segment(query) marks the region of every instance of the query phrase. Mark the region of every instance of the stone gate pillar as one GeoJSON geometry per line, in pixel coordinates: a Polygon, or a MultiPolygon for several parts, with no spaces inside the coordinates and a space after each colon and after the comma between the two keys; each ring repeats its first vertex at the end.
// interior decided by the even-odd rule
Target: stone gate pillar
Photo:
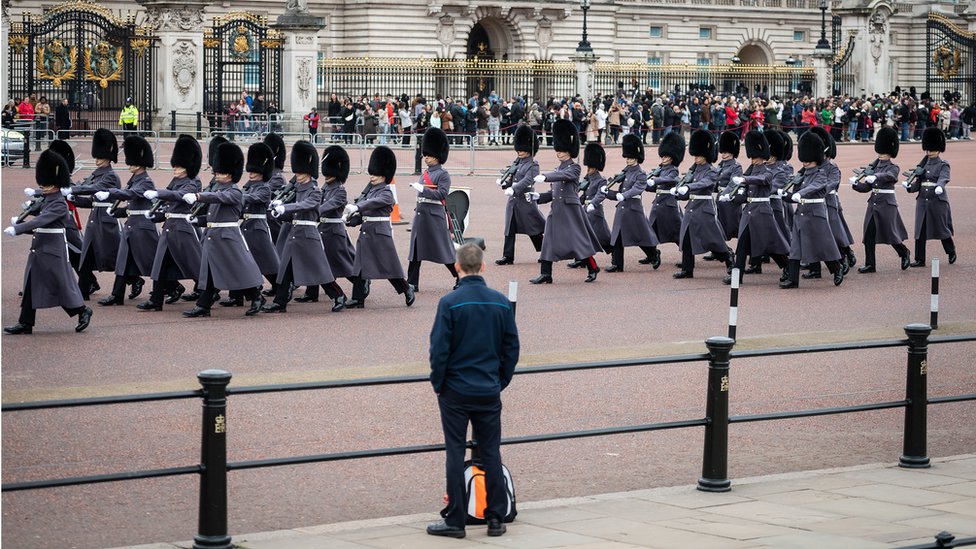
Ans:
{"type": "MultiPolygon", "coordinates": [[[[282,33],[284,40],[281,63],[281,94],[280,107],[282,111],[302,114],[317,105],[318,92],[317,83],[318,45],[317,32],[326,26],[324,18],[312,15],[308,10],[305,2],[289,2],[287,11],[279,16],[273,27],[282,33]]],[[[303,128],[284,128],[287,132],[301,131],[303,128]]]]}
{"type": "Polygon", "coordinates": [[[204,81],[203,66],[203,45],[204,9],[212,4],[213,0],[139,0],[147,12],[146,24],[154,28],[159,40],[154,70],[158,111],[153,118],[153,128],[168,132],[172,125],[171,112],[176,110],[179,114],[176,119],[178,132],[196,132],[196,113],[203,110],[204,81]]]}
{"type": "Polygon", "coordinates": [[[569,58],[576,63],[576,89],[582,98],[583,104],[586,108],[590,108],[590,105],[595,95],[594,89],[595,85],[595,79],[594,66],[599,58],[592,51],[586,52],[582,52],[578,51],[576,55],[569,58]]]}
{"type": "Polygon", "coordinates": [[[869,95],[889,93],[893,88],[889,67],[890,63],[890,28],[889,21],[894,11],[892,5],[886,0],[844,0],[834,12],[842,17],[842,28],[844,32],[846,47],[846,37],[851,32],[859,38],[854,41],[854,49],[850,61],[853,65],[856,82],[855,93],[869,95]]]}
{"type": "Polygon", "coordinates": [[[826,97],[832,95],[833,91],[833,53],[829,48],[823,49],[814,49],[812,56],[815,73],[815,80],[812,92],[812,97],[826,97]]]}

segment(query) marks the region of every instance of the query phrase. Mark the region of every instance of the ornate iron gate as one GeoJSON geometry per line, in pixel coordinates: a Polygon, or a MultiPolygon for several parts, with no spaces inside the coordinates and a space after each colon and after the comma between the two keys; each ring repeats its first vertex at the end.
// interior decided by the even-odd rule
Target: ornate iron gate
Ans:
{"type": "Polygon", "coordinates": [[[221,115],[226,113],[230,103],[237,103],[245,90],[254,98],[263,92],[266,106],[272,101],[280,110],[287,110],[288,105],[281,105],[281,88],[280,75],[283,38],[280,33],[268,26],[267,17],[259,17],[247,12],[235,12],[214,18],[211,28],[204,30],[204,110],[211,115],[221,115]]]}
{"type": "Polygon", "coordinates": [[[927,23],[927,53],[931,56],[926,64],[926,78],[927,88],[933,99],[955,99],[958,91],[958,100],[967,101],[969,105],[976,103],[976,33],[966,31],[941,14],[930,13],[927,23]]]}
{"type": "Polygon", "coordinates": [[[37,98],[46,97],[51,107],[52,128],[54,108],[67,98],[70,108],[75,111],[72,130],[91,130],[101,127],[120,129],[118,118],[128,97],[139,110],[139,128],[150,131],[152,116],[156,109],[155,85],[153,75],[156,41],[151,28],[136,25],[134,15],[120,17],[90,0],[74,0],[47,9],[41,14],[24,13],[22,23],[11,23],[8,45],[8,75],[7,96],[19,102],[23,97],[36,94],[37,98]]]}
{"type": "Polygon", "coordinates": [[[846,45],[843,49],[836,51],[833,61],[833,95],[840,96],[847,94],[853,96],[858,96],[856,76],[851,61],[855,43],[855,36],[851,35],[848,40],[846,45]]]}

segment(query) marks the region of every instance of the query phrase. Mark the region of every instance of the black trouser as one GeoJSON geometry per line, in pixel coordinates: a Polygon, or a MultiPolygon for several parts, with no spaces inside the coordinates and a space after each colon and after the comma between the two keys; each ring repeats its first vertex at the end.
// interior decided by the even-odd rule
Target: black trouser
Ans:
{"type": "MultiPolygon", "coordinates": [[[[292,264],[290,262],[281,276],[282,280],[277,287],[274,302],[279,305],[283,306],[287,305],[289,292],[294,279],[292,264]]],[[[345,295],[340,286],[333,280],[332,282],[320,285],[329,298],[334,300],[345,295]]]]}
{"type": "MultiPolygon", "coordinates": [[[[28,276],[26,283],[23,289],[23,294],[19,319],[18,323],[28,326],[34,326],[36,318],[36,311],[33,307],[32,299],[31,280],[31,276],[28,276]]],[[[75,308],[62,307],[65,312],[70,316],[76,316],[85,311],[85,305],[75,308]]]]}
{"type": "MultiPolygon", "coordinates": [[[[915,241],[915,255],[916,261],[925,262],[926,237],[925,239],[927,219],[924,219],[920,228],[920,232],[923,236],[915,241]]],[[[955,247],[952,237],[941,240],[944,251],[948,254],[955,253],[955,247]]]]}
{"type": "MultiPolygon", "coordinates": [[[[206,290],[202,292],[196,302],[196,306],[209,310],[212,306],[214,302],[219,295],[219,289],[214,288],[212,272],[208,271],[206,283],[206,290]]],[[[240,290],[244,297],[249,301],[255,301],[260,299],[260,292],[259,287],[254,287],[240,290]]]]}
{"type": "Polygon", "coordinates": [[[414,169],[414,173],[418,174],[422,172],[422,160],[423,134],[417,134],[417,145],[415,150],[414,169]]]}
{"type": "MultiPolygon", "coordinates": [[[[741,277],[744,270],[747,256],[750,256],[750,265],[758,265],[761,261],[761,256],[757,257],[751,256],[751,229],[747,226],[745,230],[738,236],[737,247],[735,253],[735,268],[739,268],[741,277]]],[[[788,258],[786,254],[769,254],[779,268],[786,268],[788,263],[788,258]]]]}
{"type": "MultiPolygon", "coordinates": [[[[421,261],[410,261],[408,265],[407,282],[415,287],[419,287],[419,279],[420,275],[421,261]]],[[[453,263],[445,264],[444,265],[456,280],[458,277],[458,273],[453,263]]]]}
{"type": "MultiPolygon", "coordinates": [[[[589,273],[598,272],[598,268],[595,260],[593,256],[590,257],[576,260],[578,262],[585,264],[589,273]]],[[[552,276],[553,261],[541,260],[540,274],[545,275],[552,276]]]]}
{"type": "Polygon", "coordinates": [[[499,396],[481,397],[463,396],[446,389],[437,396],[445,442],[446,464],[446,489],[448,503],[444,517],[447,525],[464,529],[467,512],[467,501],[465,494],[464,466],[468,422],[472,425],[473,437],[476,441],[482,469],[485,471],[486,507],[484,514],[485,520],[493,518],[501,521],[507,513],[507,498],[500,451],[502,402],[499,396]]]}
{"type": "MultiPolygon", "coordinates": [[[[319,296],[319,286],[306,286],[305,293],[305,297],[317,299],[319,296]]],[[[347,277],[347,280],[354,284],[355,282],[355,277],[347,277]]]]}
{"type": "MultiPolygon", "coordinates": [[[[788,274],[789,280],[798,284],[799,278],[800,260],[789,260],[788,269],[788,274]]],[[[822,262],[827,266],[829,273],[834,274],[840,270],[841,270],[841,262],[836,260],[822,262]]],[[[811,264],[811,274],[821,274],[821,262],[815,262],[811,264]]],[[[843,257],[840,261],[846,261],[843,257]]]]}
{"type": "MultiPolygon", "coordinates": [[[[611,257],[611,263],[618,267],[623,267],[624,259],[624,246],[622,242],[622,237],[618,237],[617,241],[612,244],[611,257]]],[[[651,258],[655,257],[657,250],[656,246],[638,246],[645,253],[647,257],[651,258]]]]}
{"type": "MultiPolygon", "coordinates": [[[[125,294],[125,286],[133,284],[142,279],[140,275],[127,275],[121,275],[123,276],[116,275],[113,286],[112,295],[121,302],[124,300],[125,294]]],[[[126,261],[126,265],[124,271],[125,273],[138,272],[138,268],[135,263],[130,251],[126,261]]]]}
{"type": "MultiPolygon", "coordinates": [[[[508,234],[504,237],[503,252],[503,257],[514,261],[515,253],[515,242],[516,236],[514,215],[509,227],[508,234]]],[[[543,239],[543,233],[533,235],[528,235],[538,253],[541,249],[543,239]]]]}
{"type": "MultiPolygon", "coordinates": [[[[269,281],[271,290],[277,295],[277,272],[272,274],[263,274],[264,277],[269,281]]],[[[243,297],[243,290],[231,290],[228,295],[230,299],[235,299],[243,297]]],[[[317,287],[315,287],[317,297],[317,287]]],[[[310,290],[313,287],[309,287],[310,290]]]]}
{"type": "Polygon", "coordinates": [[[153,281],[152,289],[149,296],[149,301],[154,304],[158,305],[162,305],[165,295],[178,286],[180,277],[184,274],[176,264],[169,250],[164,253],[161,263],[161,266],[158,278],[153,281]]]}
{"type": "Polygon", "coordinates": [[[90,247],[88,253],[82,260],[78,270],[79,277],[78,281],[79,289],[86,300],[90,294],[90,290],[97,281],[94,274],[95,252],[90,247]]]}
{"type": "MultiPolygon", "coordinates": [[[[690,238],[690,230],[686,232],[681,248],[682,254],[682,269],[689,273],[694,273],[695,261],[692,244],[690,238]]],[[[716,260],[724,262],[728,260],[729,256],[728,252],[713,252],[712,253],[716,260]]]]}
{"type": "MultiPolygon", "coordinates": [[[[876,227],[873,217],[869,222],[864,234],[863,241],[865,252],[865,266],[876,266],[876,256],[875,252],[876,246],[876,227]]],[[[909,253],[908,249],[903,243],[891,244],[899,257],[906,257],[909,253]]]]}
{"type": "MultiPolygon", "coordinates": [[[[367,280],[358,276],[350,277],[350,279],[353,283],[353,288],[352,299],[361,302],[363,302],[365,298],[367,280]]],[[[408,284],[405,279],[399,278],[401,279],[389,279],[389,281],[398,294],[404,294],[408,289],[408,284]]]]}

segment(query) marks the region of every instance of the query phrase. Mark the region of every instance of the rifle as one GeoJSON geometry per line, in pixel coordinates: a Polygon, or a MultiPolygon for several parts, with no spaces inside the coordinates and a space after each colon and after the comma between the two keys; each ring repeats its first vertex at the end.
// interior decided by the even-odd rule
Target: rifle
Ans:
{"type": "Polygon", "coordinates": [[[903,174],[907,179],[908,186],[910,187],[925,174],[925,165],[927,162],[928,158],[926,155],[920,162],[913,170],[903,172],[903,174]]]}
{"type": "Polygon", "coordinates": [[[874,175],[874,170],[877,164],[877,160],[867,166],[859,168],[855,168],[853,171],[857,179],[855,184],[859,184],[863,182],[863,179],[870,175],[874,175]]]}
{"type": "MultiPolygon", "coordinates": [[[[208,208],[209,204],[198,201],[193,206],[189,214],[191,218],[200,216],[204,214],[208,208]]],[[[217,188],[217,183],[215,179],[205,188],[200,192],[212,192],[217,188]]]]}
{"type": "Polygon", "coordinates": [[[793,190],[802,183],[804,176],[805,172],[805,168],[801,168],[793,177],[784,187],[783,190],[784,196],[788,196],[793,194],[793,190]]]}
{"type": "Polygon", "coordinates": [[[43,197],[39,195],[36,195],[22,204],[22,212],[17,217],[15,224],[21,223],[30,216],[39,214],[43,201],[43,197]]]}
{"type": "Polygon", "coordinates": [[[500,185],[502,189],[506,189],[512,186],[514,183],[513,179],[518,167],[516,163],[514,162],[501,171],[501,178],[500,176],[501,185],[500,185]]]}
{"type": "Polygon", "coordinates": [[[605,194],[609,194],[613,190],[613,186],[621,184],[625,180],[626,176],[625,172],[620,172],[614,175],[607,183],[605,186],[606,190],[605,194]]]}
{"type": "MultiPolygon", "coordinates": [[[[349,227],[355,227],[363,223],[361,212],[357,211],[346,217],[346,225],[349,227]]],[[[353,202],[353,204],[357,204],[365,199],[372,185],[368,182],[360,194],[353,202]]]]}

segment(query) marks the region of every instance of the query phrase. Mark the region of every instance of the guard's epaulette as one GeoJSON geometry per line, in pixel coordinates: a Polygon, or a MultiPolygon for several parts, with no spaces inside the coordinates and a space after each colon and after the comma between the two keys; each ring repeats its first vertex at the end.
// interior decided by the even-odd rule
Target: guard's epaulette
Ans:
{"type": "Polygon", "coordinates": [[[711,171],[715,174],[720,174],[721,170],[720,168],[714,165],[710,165],[711,171]]]}

